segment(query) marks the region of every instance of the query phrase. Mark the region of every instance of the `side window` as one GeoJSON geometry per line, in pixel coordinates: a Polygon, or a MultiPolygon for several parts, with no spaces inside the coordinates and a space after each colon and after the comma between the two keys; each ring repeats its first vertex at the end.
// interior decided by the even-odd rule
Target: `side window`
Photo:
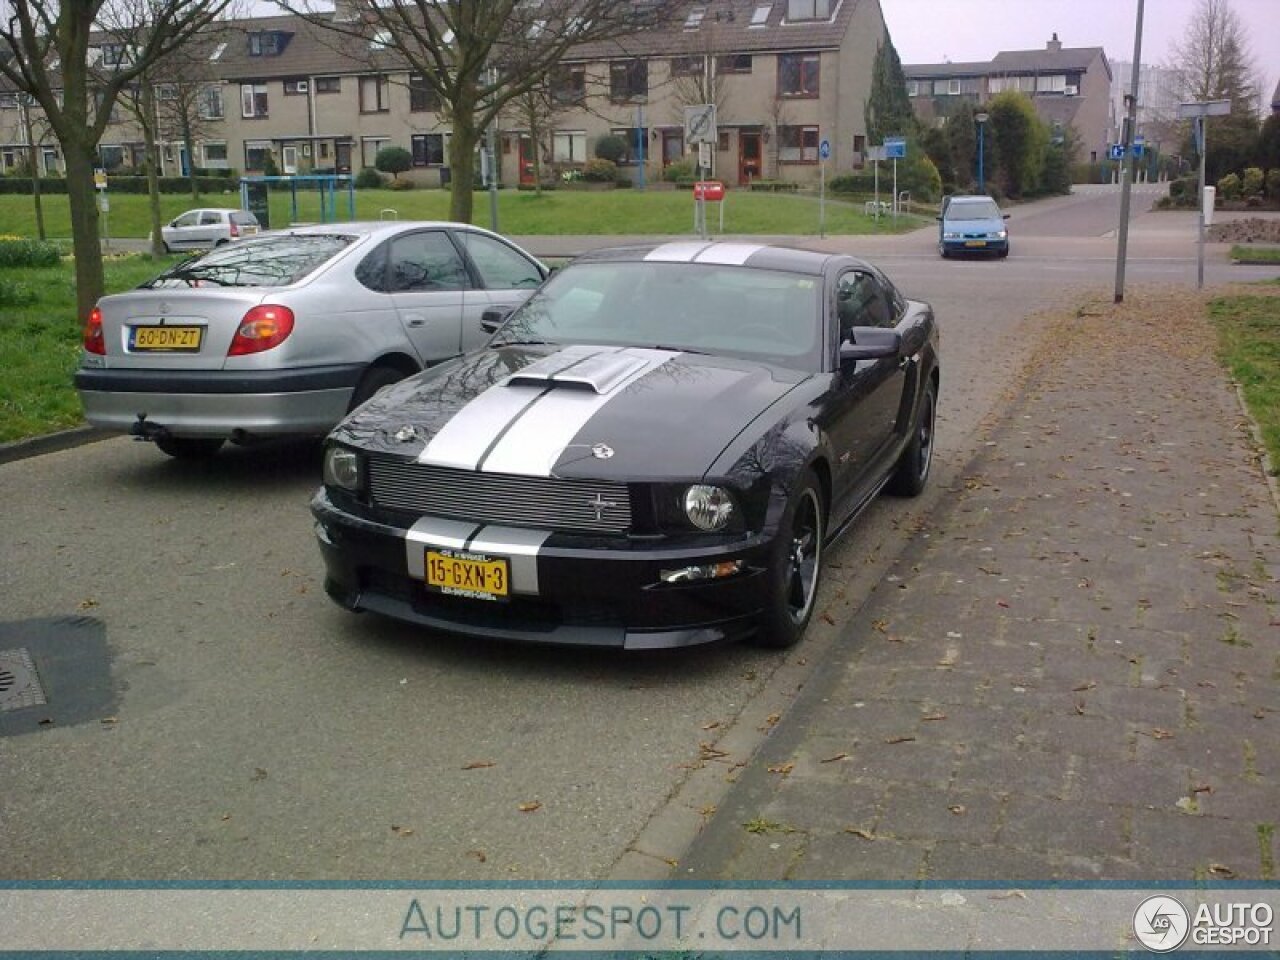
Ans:
{"type": "Polygon", "coordinates": [[[536,264],[505,244],[488,236],[468,231],[460,231],[456,235],[472,260],[485,287],[489,289],[535,288],[542,282],[542,275],[536,264]]]}
{"type": "Polygon", "coordinates": [[[200,211],[191,211],[180,216],[173,224],[176,227],[188,227],[197,225],[199,221],[200,211]]]}
{"type": "Polygon", "coordinates": [[[391,243],[388,279],[391,292],[433,292],[465,289],[468,285],[467,273],[457,250],[443,231],[425,231],[396,238],[391,243]]]}
{"type": "Polygon", "coordinates": [[[890,305],[887,293],[882,284],[870,274],[850,270],[837,280],[837,314],[840,324],[841,342],[848,340],[851,328],[859,326],[891,327],[895,325],[894,313],[890,305]]]}
{"type": "Polygon", "coordinates": [[[378,292],[387,292],[386,271],[386,263],[389,244],[383,243],[378,246],[363,259],[356,268],[355,277],[363,286],[378,292]]]}
{"type": "Polygon", "coordinates": [[[216,211],[203,211],[199,220],[201,225],[216,225],[221,223],[221,215],[216,211]]]}

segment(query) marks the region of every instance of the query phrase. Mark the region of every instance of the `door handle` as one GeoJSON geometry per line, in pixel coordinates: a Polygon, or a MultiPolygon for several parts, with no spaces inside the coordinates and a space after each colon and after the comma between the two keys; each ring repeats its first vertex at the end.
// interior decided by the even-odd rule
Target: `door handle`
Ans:
{"type": "Polygon", "coordinates": [[[407,326],[414,327],[420,327],[425,326],[426,320],[423,316],[414,314],[408,316],[406,319],[407,326]]]}

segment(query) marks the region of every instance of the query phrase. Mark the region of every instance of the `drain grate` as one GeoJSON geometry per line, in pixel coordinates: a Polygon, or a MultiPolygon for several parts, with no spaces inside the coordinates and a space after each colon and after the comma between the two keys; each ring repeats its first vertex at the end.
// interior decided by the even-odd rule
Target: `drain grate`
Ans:
{"type": "Polygon", "coordinates": [[[47,700],[31,657],[26,647],[0,651],[0,711],[12,711],[24,708],[46,704],[47,700]]]}

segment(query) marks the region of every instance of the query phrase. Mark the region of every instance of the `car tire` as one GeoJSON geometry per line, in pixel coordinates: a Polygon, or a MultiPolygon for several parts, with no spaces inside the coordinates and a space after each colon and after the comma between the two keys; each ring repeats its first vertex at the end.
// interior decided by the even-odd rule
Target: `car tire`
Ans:
{"type": "Polygon", "coordinates": [[[918,496],[926,487],[931,469],[936,423],[936,389],[931,378],[921,398],[921,406],[908,443],[900,456],[888,486],[889,491],[896,495],[910,497],[918,496]]]}
{"type": "Polygon", "coordinates": [[[940,244],[939,247],[939,254],[943,259],[947,259],[951,256],[948,250],[944,246],[940,244]]]}
{"type": "Polygon", "coordinates": [[[998,257],[1003,259],[1008,257],[1011,249],[1007,246],[998,252],[998,257]]]}
{"type": "Polygon", "coordinates": [[[226,238],[221,238],[214,243],[214,247],[215,249],[222,246],[227,244],[230,241],[226,238]]]}
{"type": "Polygon", "coordinates": [[[353,392],[348,412],[352,411],[366,402],[380,391],[404,379],[405,374],[399,370],[388,366],[375,366],[368,369],[364,374],[353,392]]]}
{"type": "Polygon", "coordinates": [[[168,456],[181,460],[202,460],[215,456],[224,444],[224,440],[220,438],[203,438],[160,436],[154,441],[157,448],[168,456]]]}
{"type": "Polygon", "coordinates": [[[791,648],[800,640],[812,616],[821,579],[823,544],[825,532],[825,507],[818,479],[811,471],[807,471],[788,501],[771,554],[768,573],[768,601],[753,639],[758,646],[776,649],[791,648]]]}

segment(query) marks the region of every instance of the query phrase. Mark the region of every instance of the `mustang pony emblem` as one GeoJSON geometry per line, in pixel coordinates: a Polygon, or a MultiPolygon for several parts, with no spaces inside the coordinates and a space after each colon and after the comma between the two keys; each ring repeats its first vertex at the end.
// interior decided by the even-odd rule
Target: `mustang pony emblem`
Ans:
{"type": "Polygon", "coordinates": [[[617,502],[606,500],[601,494],[597,493],[594,499],[588,501],[587,506],[594,510],[596,522],[602,520],[605,510],[619,506],[617,502]]]}
{"type": "Polygon", "coordinates": [[[412,425],[406,425],[401,427],[393,434],[393,439],[404,444],[419,438],[418,430],[412,425]]]}
{"type": "Polygon", "coordinates": [[[594,458],[601,459],[608,459],[614,456],[614,451],[609,445],[602,443],[596,443],[591,448],[591,453],[594,458]]]}

